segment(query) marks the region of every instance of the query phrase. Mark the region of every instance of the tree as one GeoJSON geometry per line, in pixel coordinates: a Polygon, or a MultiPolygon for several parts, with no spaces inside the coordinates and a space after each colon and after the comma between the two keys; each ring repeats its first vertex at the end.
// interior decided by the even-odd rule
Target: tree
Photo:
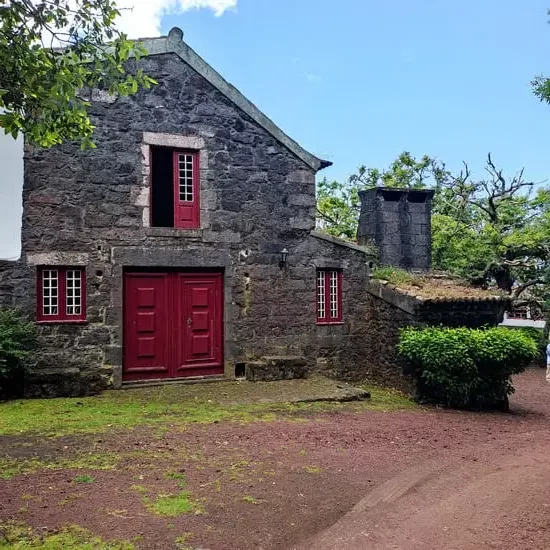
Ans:
{"type": "Polygon", "coordinates": [[[358,190],[380,186],[410,188],[432,187],[435,191],[432,225],[433,267],[461,275],[479,286],[495,285],[518,299],[534,299],[539,303],[550,295],[550,190],[537,187],[535,183],[524,179],[523,170],[508,178],[494,163],[490,154],[486,160],[486,178],[474,180],[466,163],[460,174],[454,175],[443,164],[425,156],[418,161],[408,153],[404,153],[384,171],[362,167],[345,183],[321,181],[318,192],[318,208],[321,228],[336,235],[353,238],[356,230],[359,212],[358,190]]]}
{"type": "MultiPolygon", "coordinates": [[[[543,75],[539,75],[533,79],[531,83],[534,93],[540,100],[545,102],[550,103],[550,78],[543,75]]],[[[548,10],[547,14],[550,15],[550,10],[548,10]]]]}
{"type": "Polygon", "coordinates": [[[458,272],[478,284],[485,286],[494,281],[500,289],[518,296],[530,287],[543,282],[542,272],[547,269],[548,256],[550,251],[550,192],[543,188],[538,189],[533,181],[524,181],[523,170],[510,177],[505,176],[502,170],[497,168],[489,153],[486,164],[487,178],[472,181],[467,164],[458,177],[448,176],[436,194],[434,212],[434,262],[438,267],[458,272]]]}
{"type": "Polygon", "coordinates": [[[22,132],[31,142],[47,147],[69,140],[80,140],[83,146],[93,146],[91,139],[94,128],[88,115],[89,104],[79,92],[84,89],[100,89],[112,94],[127,95],[135,93],[139,87],[148,87],[155,82],[139,69],[132,74],[126,72],[125,63],[132,57],[138,58],[146,52],[114,27],[115,20],[120,14],[113,0],[0,0],[0,112],[0,127],[15,138],[22,132]]]}
{"type": "Polygon", "coordinates": [[[387,170],[381,170],[364,166],[359,167],[357,173],[353,174],[345,183],[323,179],[317,186],[317,201],[318,223],[320,228],[333,235],[351,240],[355,239],[360,208],[358,191],[377,187],[412,188],[425,188],[429,186],[439,187],[445,174],[444,166],[428,156],[424,156],[419,160],[415,159],[409,152],[403,152],[390,166],[387,170]]]}

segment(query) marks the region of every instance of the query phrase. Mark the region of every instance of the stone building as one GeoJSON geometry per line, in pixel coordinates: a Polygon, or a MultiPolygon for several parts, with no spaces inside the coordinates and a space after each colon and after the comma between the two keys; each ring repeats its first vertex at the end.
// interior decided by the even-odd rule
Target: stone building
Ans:
{"type": "Polygon", "coordinates": [[[168,36],[142,41],[148,53],[138,65],[159,84],[132,97],[110,97],[95,90],[91,94],[96,149],[83,151],[74,142],[46,150],[25,145],[23,204],[22,253],[18,262],[0,261],[0,306],[17,306],[36,320],[41,338],[37,364],[25,381],[25,395],[81,395],[143,382],[242,377],[257,380],[303,377],[316,370],[335,377],[355,380],[368,379],[412,390],[411,380],[395,355],[400,326],[431,324],[464,325],[496,324],[502,317],[504,300],[483,295],[423,299],[369,278],[371,262],[377,257],[381,263],[428,271],[431,259],[430,223],[432,191],[379,189],[362,192],[357,246],[315,231],[315,174],[331,164],[305,151],[183,42],[183,33],[175,27],[168,36]]]}
{"type": "Polygon", "coordinates": [[[142,41],[148,53],[138,64],[159,83],[130,97],[110,97],[95,91],[91,94],[96,150],[81,151],[76,143],[43,150],[26,144],[23,201],[22,254],[18,263],[0,263],[0,303],[5,306],[16,305],[37,319],[41,342],[38,365],[26,382],[26,395],[80,395],[144,381],[187,378],[248,376],[251,380],[304,376],[319,366],[336,376],[346,374],[346,358],[364,342],[368,248],[352,245],[315,232],[315,174],[330,163],[310,154],[289,137],[182,41],[183,33],[175,27],[168,36],[142,41]]]}
{"type": "Polygon", "coordinates": [[[353,374],[357,379],[367,379],[415,394],[417,381],[416,377],[400,359],[397,350],[401,328],[412,326],[421,327],[430,326],[471,327],[495,326],[500,323],[506,310],[510,305],[510,298],[495,291],[471,287],[460,280],[445,273],[431,271],[431,205],[434,190],[379,188],[360,192],[361,208],[357,234],[359,243],[367,244],[374,243],[378,251],[378,257],[381,264],[407,269],[409,273],[408,280],[391,282],[372,278],[367,282],[362,297],[366,297],[365,316],[362,323],[366,332],[360,351],[360,360],[353,374]]]}

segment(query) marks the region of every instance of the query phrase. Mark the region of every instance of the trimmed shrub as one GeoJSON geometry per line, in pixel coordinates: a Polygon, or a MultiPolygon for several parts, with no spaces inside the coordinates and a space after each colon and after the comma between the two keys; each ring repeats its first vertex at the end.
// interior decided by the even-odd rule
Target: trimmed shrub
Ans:
{"type": "Polygon", "coordinates": [[[17,311],[12,309],[0,309],[0,398],[15,397],[22,393],[24,375],[32,360],[32,352],[36,349],[37,343],[35,325],[17,311]]]}
{"type": "Polygon", "coordinates": [[[537,346],[531,337],[520,331],[512,331],[506,328],[471,329],[465,328],[408,328],[402,329],[398,346],[399,354],[411,364],[418,379],[418,387],[419,397],[426,401],[457,408],[479,408],[507,403],[507,396],[514,391],[510,378],[514,374],[520,373],[538,354],[537,346]]]}

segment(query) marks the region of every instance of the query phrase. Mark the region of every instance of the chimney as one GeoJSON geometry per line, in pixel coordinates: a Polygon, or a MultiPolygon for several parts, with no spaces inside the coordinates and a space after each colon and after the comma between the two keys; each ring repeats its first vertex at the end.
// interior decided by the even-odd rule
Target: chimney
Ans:
{"type": "Polygon", "coordinates": [[[431,265],[431,209],[434,190],[417,190],[386,188],[376,188],[359,192],[361,207],[357,237],[359,244],[375,243],[379,251],[379,260],[381,265],[397,266],[406,269],[429,269],[431,265]]]}

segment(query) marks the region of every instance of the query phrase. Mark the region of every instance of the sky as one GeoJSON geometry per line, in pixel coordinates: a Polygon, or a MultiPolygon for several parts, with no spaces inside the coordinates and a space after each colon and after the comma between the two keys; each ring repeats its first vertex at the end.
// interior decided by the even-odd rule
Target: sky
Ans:
{"type": "MultiPolygon", "coordinates": [[[[183,29],[185,41],[282,129],[312,153],[335,164],[319,174],[330,179],[345,179],[361,165],[384,168],[403,151],[437,158],[453,170],[459,170],[464,159],[475,176],[482,178],[486,153],[491,152],[495,163],[511,174],[524,167],[526,178],[538,182],[550,179],[550,105],[540,103],[533,95],[529,83],[535,75],[550,72],[549,0],[464,0],[457,2],[442,0],[195,0],[118,0],[119,7],[125,7],[118,26],[133,38],[166,34],[174,25],[183,29]]],[[[0,209],[0,259],[19,255],[22,175],[22,145],[0,135],[0,159],[3,175],[0,209]]]]}

